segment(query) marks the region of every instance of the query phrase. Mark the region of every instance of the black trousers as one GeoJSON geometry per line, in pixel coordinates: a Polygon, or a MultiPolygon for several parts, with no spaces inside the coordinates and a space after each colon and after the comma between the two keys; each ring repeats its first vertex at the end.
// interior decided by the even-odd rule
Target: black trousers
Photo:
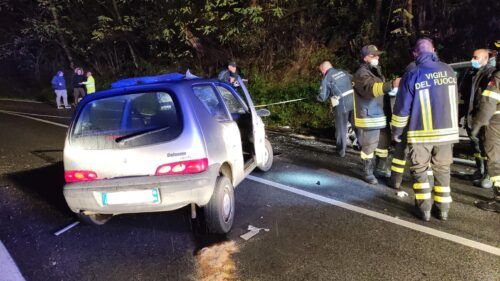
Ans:
{"type": "Polygon", "coordinates": [[[337,152],[341,155],[345,154],[347,143],[347,138],[348,122],[354,125],[353,116],[353,111],[347,111],[339,110],[335,109],[335,128],[336,148],[337,152]]]}
{"type": "Polygon", "coordinates": [[[432,201],[440,211],[448,212],[452,200],[450,186],[450,165],[453,163],[452,144],[435,145],[431,144],[409,144],[409,151],[411,162],[410,170],[414,180],[413,188],[415,193],[415,201],[417,206],[423,211],[430,211],[432,208],[432,201]],[[427,172],[431,163],[434,177],[434,198],[432,198],[432,191],[427,172]]]}
{"type": "Polygon", "coordinates": [[[493,183],[494,187],[493,187],[495,195],[500,200],[500,124],[491,124],[486,127],[485,133],[485,137],[484,146],[488,160],[488,173],[493,183]]]}

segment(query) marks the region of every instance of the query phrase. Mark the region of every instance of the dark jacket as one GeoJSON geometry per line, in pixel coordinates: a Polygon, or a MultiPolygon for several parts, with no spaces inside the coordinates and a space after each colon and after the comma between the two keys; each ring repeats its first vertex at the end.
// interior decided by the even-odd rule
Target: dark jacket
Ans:
{"type": "Polygon", "coordinates": [[[488,64],[477,70],[474,69],[466,73],[461,84],[459,89],[460,97],[460,107],[459,109],[460,117],[465,116],[466,125],[470,128],[472,125],[472,120],[477,114],[482,93],[486,88],[490,80],[492,74],[496,68],[488,64]]]}
{"type": "Polygon", "coordinates": [[[456,76],[452,68],[446,64],[441,62],[434,53],[423,53],[416,60],[416,67],[412,70],[406,72],[401,81],[395,104],[391,122],[393,135],[396,137],[401,136],[405,127],[408,126],[407,141],[413,144],[423,143],[440,144],[453,143],[458,142],[459,136],[458,131],[457,98],[457,81],[456,76]]]}
{"type": "Polygon", "coordinates": [[[52,79],[51,83],[54,90],[65,90],[66,88],[66,83],[64,77],[65,76],[60,76],[56,74],[52,79]]]}
{"type": "Polygon", "coordinates": [[[359,68],[354,75],[353,79],[355,95],[354,96],[354,109],[355,127],[363,129],[380,129],[387,126],[387,118],[390,118],[391,111],[390,98],[387,94],[392,88],[391,82],[385,82],[385,78],[378,67],[372,67],[368,64],[364,63],[359,68]]]}
{"type": "Polygon", "coordinates": [[[497,70],[492,76],[485,91],[484,90],[482,94],[480,100],[479,110],[475,117],[473,121],[473,128],[475,129],[479,127],[491,125],[500,126],[500,70],[497,70]]]}
{"type": "Polygon", "coordinates": [[[327,100],[332,97],[339,97],[339,103],[336,107],[336,110],[345,113],[353,110],[353,93],[352,82],[351,80],[352,76],[348,73],[342,70],[339,70],[334,68],[330,68],[325,74],[321,83],[320,92],[317,98],[319,101],[323,102],[327,100]]]}
{"type": "Polygon", "coordinates": [[[234,72],[236,73],[231,73],[228,69],[224,69],[226,70],[221,71],[218,76],[218,80],[229,83],[230,81],[230,79],[228,78],[232,77],[236,79],[238,76],[238,71],[234,72]]]}
{"type": "Polygon", "coordinates": [[[86,77],[83,75],[74,74],[72,77],[72,81],[71,82],[72,88],[83,88],[86,86],[78,84],[86,81],[86,77]]]}

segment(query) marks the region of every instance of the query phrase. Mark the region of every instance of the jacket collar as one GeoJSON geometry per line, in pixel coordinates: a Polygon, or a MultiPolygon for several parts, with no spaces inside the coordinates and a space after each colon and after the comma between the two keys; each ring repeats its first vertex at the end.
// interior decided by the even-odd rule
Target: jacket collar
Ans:
{"type": "Polygon", "coordinates": [[[422,52],[416,59],[416,64],[418,65],[431,62],[438,62],[439,60],[439,59],[436,53],[426,52],[422,52]]]}

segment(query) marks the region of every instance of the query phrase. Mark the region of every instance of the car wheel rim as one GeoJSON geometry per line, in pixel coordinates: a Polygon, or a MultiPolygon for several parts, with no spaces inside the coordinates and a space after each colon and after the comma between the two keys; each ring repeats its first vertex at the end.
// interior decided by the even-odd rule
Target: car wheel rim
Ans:
{"type": "Polygon", "coordinates": [[[267,164],[269,160],[269,151],[266,149],[264,152],[264,163],[267,164]]]}
{"type": "Polygon", "coordinates": [[[231,215],[231,206],[232,204],[231,199],[228,193],[225,193],[223,199],[223,217],[225,222],[227,222],[229,219],[231,215]]]}

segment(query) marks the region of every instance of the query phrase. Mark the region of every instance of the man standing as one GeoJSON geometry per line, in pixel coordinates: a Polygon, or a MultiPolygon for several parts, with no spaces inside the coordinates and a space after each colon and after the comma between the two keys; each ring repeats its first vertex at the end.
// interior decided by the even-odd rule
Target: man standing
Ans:
{"type": "Polygon", "coordinates": [[[456,76],[452,68],[446,64],[439,62],[432,43],[429,39],[421,39],[416,42],[415,51],[417,56],[415,69],[406,72],[402,79],[400,90],[397,96],[392,117],[393,141],[400,142],[400,137],[407,125],[407,139],[411,162],[410,170],[414,180],[413,188],[415,192],[415,200],[419,217],[426,221],[430,221],[432,205],[431,189],[427,175],[427,171],[431,162],[434,175],[434,204],[439,212],[437,217],[442,220],[447,220],[451,202],[452,202],[450,186],[450,166],[453,161],[452,144],[459,141],[458,126],[456,76]]]}
{"type": "Polygon", "coordinates": [[[485,162],[486,158],[483,141],[484,141],[484,130],[479,130],[477,138],[471,138],[472,122],[473,118],[477,115],[479,107],[479,102],[482,93],[486,88],[495,69],[496,68],[489,64],[489,52],[485,49],[479,49],[474,51],[473,56],[471,61],[473,69],[466,74],[459,90],[463,102],[460,108],[460,115],[465,117],[465,125],[467,133],[471,139],[477,169],[473,177],[473,181],[474,185],[486,188],[491,188],[492,184],[487,175],[486,166],[485,162]]]}
{"type": "Polygon", "coordinates": [[[85,81],[85,78],[83,74],[83,70],[80,68],[76,68],[72,78],[72,82],[74,101],[74,105],[76,106],[81,98],[83,98],[85,95],[84,85],[80,84],[85,81]]]}
{"type": "Polygon", "coordinates": [[[335,128],[336,148],[337,152],[340,157],[345,157],[345,153],[347,144],[347,129],[348,121],[352,120],[353,106],[353,93],[351,75],[342,70],[335,69],[329,61],[325,61],[319,65],[319,69],[323,76],[323,79],[321,83],[320,92],[317,98],[319,101],[323,102],[330,99],[335,112],[335,128]]]}
{"type": "MultiPolygon", "coordinates": [[[[471,135],[472,139],[476,137],[482,127],[485,126],[485,137],[484,146],[488,161],[488,173],[493,184],[494,194],[494,198],[489,201],[481,201],[475,204],[479,208],[487,211],[500,212],[500,70],[497,70],[492,76],[487,88],[482,94],[480,100],[479,110],[473,121],[471,135]]],[[[500,47],[500,43],[499,41],[498,47],[500,47]]]]}
{"type": "Polygon", "coordinates": [[[64,75],[62,71],[58,71],[56,75],[52,78],[51,83],[56,95],[56,100],[57,108],[59,109],[63,109],[63,107],[61,104],[61,98],[62,98],[64,106],[64,108],[68,109],[72,108],[68,105],[67,99],[67,95],[66,84],[64,77],[64,75]]]}
{"type": "Polygon", "coordinates": [[[90,71],[85,75],[87,75],[87,79],[86,81],[81,83],[81,84],[85,85],[87,94],[91,94],[95,92],[96,90],[95,85],[95,81],[93,77],[91,72],[90,71]]]}
{"type": "Polygon", "coordinates": [[[234,86],[236,86],[238,74],[236,62],[232,61],[230,62],[229,62],[226,69],[220,72],[218,76],[218,80],[232,84],[234,86]]]}
{"type": "Polygon", "coordinates": [[[388,148],[390,144],[390,132],[387,118],[390,118],[390,98],[387,94],[394,88],[398,87],[400,78],[387,82],[381,72],[379,65],[379,59],[381,53],[374,44],[362,47],[361,56],[363,62],[354,75],[354,88],[355,92],[354,101],[354,120],[355,126],[359,131],[360,144],[362,148],[361,155],[363,162],[364,180],[371,184],[377,184],[377,180],[374,175],[373,166],[374,151],[377,157],[377,165],[375,173],[378,176],[390,177],[390,173],[387,162],[388,152],[388,148]]]}

